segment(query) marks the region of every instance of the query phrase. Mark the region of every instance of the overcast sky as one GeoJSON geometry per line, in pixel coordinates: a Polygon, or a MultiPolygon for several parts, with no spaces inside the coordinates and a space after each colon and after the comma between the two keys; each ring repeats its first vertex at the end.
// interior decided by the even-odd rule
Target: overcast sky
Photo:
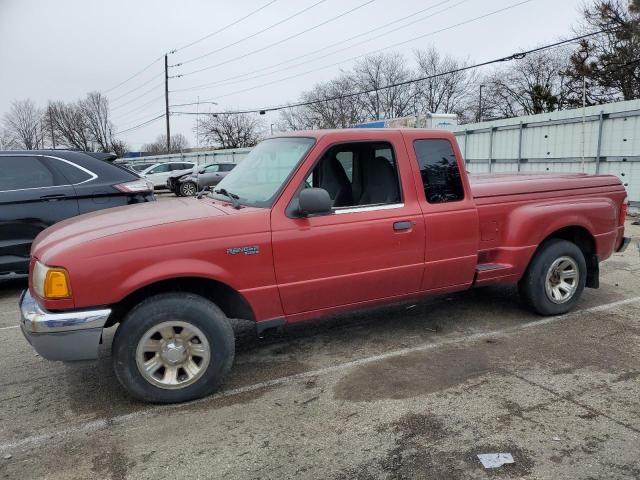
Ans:
{"type": "MultiPolygon", "coordinates": [[[[479,62],[550,42],[569,35],[578,18],[582,0],[532,0],[505,11],[455,27],[459,23],[517,4],[524,0],[274,0],[172,0],[0,0],[0,114],[7,111],[12,100],[30,98],[43,107],[48,100],[75,100],[94,90],[106,92],[111,102],[116,130],[125,130],[164,112],[163,61],[161,57],[167,50],[180,49],[169,57],[169,64],[186,63],[170,69],[170,74],[184,76],[170,80],[170,102],[176,104],[215,101],[220,105],[200,104],[199,111],[260,107],[295,101],[302,91],[351,67],[355,57],[403,42],[407,43],[383,51],[398,51],[411,58],[413,49],[434,46],[445,53],[479,62]],[[190,46],[189,44],[237,20],[262,7],[260,11],[225,30],[190,46]],[[269,46],[323,22],[327,23],[289,40],[269,46]],[[129,81],[116,86],[150,64],[149,68],[129,81]],[[268,69],[273,65],[307,54],[298,60],[268,69]],[[257,70],[261,73],[227,80],[257,70]],[[389,26],[384,25],[410,15],[407,19],[389,26]],[[261,33],[257,32],[281,21],[282,23],[261,33]],[[214,83],[198,89],[181,90],[214,83]],[[349,11],[337,20],[328,20],[349,11]],[[451,26],[447,31],[430,34],[451,26]],[[304,9],[303,13],[284,21],[304,9]]],[[[126,132],[121,135],[134,150],[164,132],[164,120],[158,120],[145,127],[126,132]]],[[[184,133],[195,147],[194,117],[173,116],[171,133],[184,133]]],[[[196,105],[172,108],[177,111],[196,111],[196,105]]],[[[278,120],[275,113],[264,116],[267,125],[278,120]]]]}

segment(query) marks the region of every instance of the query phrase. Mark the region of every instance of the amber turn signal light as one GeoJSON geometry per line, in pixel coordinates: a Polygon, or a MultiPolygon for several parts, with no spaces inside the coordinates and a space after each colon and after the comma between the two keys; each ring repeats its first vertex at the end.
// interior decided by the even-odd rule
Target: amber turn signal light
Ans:
{"type": "Polygon", "coordinates": [[[70,284],[66,270],[58,268],[51,268],[47,271],[44,283],[44,297],[53,299],[66,298],[71,296],[70,284]]]}

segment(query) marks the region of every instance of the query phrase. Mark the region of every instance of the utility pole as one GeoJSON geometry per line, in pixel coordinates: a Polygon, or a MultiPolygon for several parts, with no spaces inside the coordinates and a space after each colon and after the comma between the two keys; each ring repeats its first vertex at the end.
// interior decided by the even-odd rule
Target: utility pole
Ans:
{"type": "Polygon", "coordinates": [[[197,148],[201,147],[200,146],[199,131],[199,97],[198,95],[197,100],[196,127],[196,134],[197,148]]]}
{"type": "Polygon", "coordinates": [[[479,106],[478,117],[477,121],[480,122],[482,122],[482,90],[484,86],[482,83],[479,87],[479,106]]]}
{"type": "Polygon", "coordinates": [[[56,142],[52,120],[51,106],[49,104],[48,109],[49,123],[51,136],[53,149],[56,149],[56,142]]]}
{"type": "Polygon", "coordinates": [[[164,57],[165,75],[165,106],[166,128],[167,153],[170,153],[170,131],[169,108],[169,101],[168,78],[169,80],[168,71],[168,56],[166,53],[164,57]]]}

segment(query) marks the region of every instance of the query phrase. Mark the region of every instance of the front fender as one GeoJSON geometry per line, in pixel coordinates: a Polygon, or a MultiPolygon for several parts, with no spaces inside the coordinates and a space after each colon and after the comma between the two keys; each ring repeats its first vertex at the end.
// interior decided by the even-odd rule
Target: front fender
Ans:
{"type": "Polygon", "coordinates": [[[118,285],[114,293],[117,298],[117,302],[121,300],[132,292],[151,284],[170,279],[184,277],[195,277],[204,278],[221,282],[238,291],[238,289],[231,274],[227,270],[216,264],[202,260],[190,258],[175,258],[151,264],[137,271],[123,282],[118,285]]]}

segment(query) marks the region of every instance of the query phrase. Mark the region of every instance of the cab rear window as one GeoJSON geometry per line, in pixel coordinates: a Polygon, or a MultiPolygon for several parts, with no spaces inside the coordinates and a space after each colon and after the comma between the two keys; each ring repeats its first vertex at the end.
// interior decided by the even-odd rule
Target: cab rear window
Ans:
{"type": "Polygon", "coordinates": [[[428,139],[414,141],[414,149],[421,173],[426,198],[428,202],[433,204],[459,201],[464,199],[464,190],[458,165],[453,148],[449,141],[442,139],[428,139]]]}

